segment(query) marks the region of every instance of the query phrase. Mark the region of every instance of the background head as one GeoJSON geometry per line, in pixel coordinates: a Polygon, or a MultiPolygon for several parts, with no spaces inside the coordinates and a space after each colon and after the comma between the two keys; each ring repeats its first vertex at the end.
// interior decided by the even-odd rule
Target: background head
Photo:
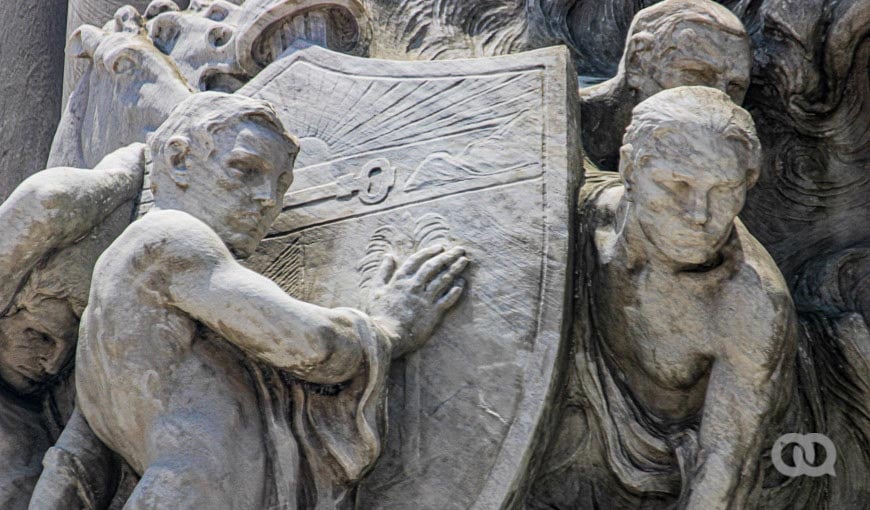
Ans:
{"type": "Polygon", "coordinates": [[[5,385],[21,396],[37,395],[70,366],[78,335],[79,318],[84,308],[87,284],[83,281],[74,282],[59,270],[63,266],[57,265],[48,271],[36,271],[18,293],[12,307],[0,320],[0,377],[5,385]]]}
{"type": "Polygon", "coordinates": [[[205,222],[217,233],[237,256],[243,257],[251,254],[281,210],[283,197],[292,181],[292,169],[299,146],[295,138],[286,131],[273,108],[268,103],[248,97],[216,92],[197,93],[180,104],[149,140],[153,163],[151,178],[152,190],[157,208],[182,210],[205,222]]]}
{"type": "Polygon", "coordinates": [[[709,0],[666,0],[638,12],[630,27],[620,68],[628,86],[634,92],[639,102],[662,90],[679,86],[700,85],[716,88],[725,92],[738,104],[742,102],[749,84],[752,59],[749,36],[739,19],[725,7],[709,0]]]}
{"type": "Polygon", "coordinates": [[[625,198],[633,203],[633,211],[647,239],[669,258],[682,264],[702,264],[713,259],[731,234],[735,217],[743,207],[747,190],[753,186],[758,177],[761,157],[760,146],[751,116],[721,91],[707,87],[693,86],[664,90],[634,107],[632,120],[625,134],[620,152],[620,173],[626,188],[625,198]]]}

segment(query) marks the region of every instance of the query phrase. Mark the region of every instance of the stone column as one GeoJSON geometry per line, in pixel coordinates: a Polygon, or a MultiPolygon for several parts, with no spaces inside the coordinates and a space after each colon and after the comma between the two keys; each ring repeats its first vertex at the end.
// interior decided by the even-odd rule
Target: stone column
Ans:
{"type": "Polygon", "coordinates": [[[20,181],[35,172],[44,168],[61,110],[61,100],[67,0],[42,0],[38,1],[0,1],[0,69],[4,70],[0,84],[0,162],[0,203],[4,200],[20,181]]]}

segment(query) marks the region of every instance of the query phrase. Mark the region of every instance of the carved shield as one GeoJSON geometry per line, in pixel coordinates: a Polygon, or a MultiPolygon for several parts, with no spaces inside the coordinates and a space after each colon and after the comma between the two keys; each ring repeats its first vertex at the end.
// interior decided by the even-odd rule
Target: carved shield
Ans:
{"type": "Polygon", "coordinates": [[[359,488],[359,508],[499,508],[519,504],[547,427],[569,329],[566,306],[570,298],[572,205],[583,174],[578,121],[575,117],[576,82],[566,49],[552,48],[517,55],[464,61],[396,62],[352,57],[312,47],[274,62],[240,92],[275,104],[286,127],[300,139],[302,148],[282,212],[270,233],[248,265],[275,280],[292,296],[324,306],[350,306],[365,310],[374,274],[385,252],[401,261],[419,248],[438,242],[465,246],[470,258],[465,295],[423,349],[395,362],[390,374],[389,431],[380,460],[359,488]]]}

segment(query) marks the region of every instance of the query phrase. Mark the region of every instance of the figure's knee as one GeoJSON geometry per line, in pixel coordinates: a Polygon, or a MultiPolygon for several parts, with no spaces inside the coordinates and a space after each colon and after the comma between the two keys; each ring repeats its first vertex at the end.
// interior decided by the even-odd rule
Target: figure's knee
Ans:
{"type": "Polygon", "coordinates": [[[262,507],[264,475],[259,462],[247,463],[241,456],[234,461],[227,457],[203,450],[190,449],[161,456],[147,467],[124,508],[128,510],[199,510],[203,509],[218,510],[257,509],[262,507]]]}
{"type": "Polygon", "coordinates": [[[232,498],[228,498],[218,486],[220,482],[208,473],[193,466],[169,461],[149,466],[144,473],[126,504],[123,510],[162,510],[166,509],[191,510],[201,509],[228,510],[232,509],[232,498]]]}

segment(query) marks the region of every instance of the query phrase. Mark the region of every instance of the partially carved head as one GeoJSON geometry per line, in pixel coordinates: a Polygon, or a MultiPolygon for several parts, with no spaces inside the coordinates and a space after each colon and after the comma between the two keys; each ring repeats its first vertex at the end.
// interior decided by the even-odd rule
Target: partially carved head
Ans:
{"type": "Polygon", "coordinates": [[[144,33],[144,21],[132,7],[124,7],[118,11],[113,22],[101,29],[86,24],[74,32],[69,43],[69,51],[72,57],[91,59],[93,66],[78,97],[71,98],[85,110],[78,133],[85,164],[92,168],[110,151],[137,142],[142,142],[148,133],[157,128],[176,104],[193,92],[171,61],[156,48],[144,33]]]}
{"type": "Polygon", "coordinates": [[[749,84],[752,59],[749,36],[739,19],[725,7],[709,0],[665,0],[641,11],[636,15],[629,30],[620,70],[624,75],[629,88],[635,92],[639,102],[662,90],[680,86],[699,85],[712,87],[724,91],[738,104],[742,102],[749,84]]]}
{"type": "Polygon", "coordinates": [[[734,219],[743,207],[747,190],[752,187],[758,178],[761,158],[760,145],[751,116],[721,91],[707,87],[692,86],[665,90],[640,103],[633,111],[633,117],[624,137],[620,155],[620,172],[626,188],[626,199],[632,202],[634,213],[646,238],[668,258],[682,264],[704,264],[714,259],[731,234],[734,219]]]}
{"type": "Polygon", "coordinates": [[[156,206],[161,209],[177,209],[188,213],[207,223],[239,258],[253,253],[282,208],[283,197],[292,181],[292,169],[299,146],[295,138],[286,131],[274,110],[268,103],[248,97],[216,92],[202,92],[181,103],[149,141],[153,160],[151,179],[156,206]]]}
{"type": "Polygon", "coordinates": [[[187,10],[180,10],[176,4],[169,0],[153,0],[145,12],[149,36],[161,51],[172,58],[190,85],[197,90],[210,90],[233,92],[242,86],[249,78],[239,65],[235,53],[234,39],[241,11],[239,6],[225,0],[216,0],[212,2],[194,2],[187,10]]]}
{"type": "Polygon", "coordinates": [[[180,10],[172,0],[153,0],[145,12],[149,36],[158,48],[173,59],[191,86],[198,90],[233,92],[299,40],[344,52],[359,54],[364,51],[367,39],[366,22],[359,0],[248,0],[240,6],[238,1],[218,0],[194,0],[186,10],[180,10]]]}
{"type": "Polygon", "coordinates": [[[79,318],[85,304],[86,292],[82,286],[71,285],[60,263],[55,263],[53,268],[47,271],[38,271],[34,273],[17,295],[12,307],[0,320],[0,380],[19,395],[27,397],[39,393],[70,366],[78,335],[79,318]]]}

